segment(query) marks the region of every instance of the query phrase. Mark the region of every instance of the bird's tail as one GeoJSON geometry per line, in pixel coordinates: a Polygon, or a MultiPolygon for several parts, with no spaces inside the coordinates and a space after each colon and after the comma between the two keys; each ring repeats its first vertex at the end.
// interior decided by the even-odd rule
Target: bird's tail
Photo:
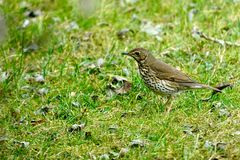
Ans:
{"type": "Polygon", "coordinates": [[[217,92],[221,92],[222,91],[214,87],[208,85],[202,84],[198,84],[202,87],[200,88],[205,88],[213,90],[217,92]]]}
{"type": "Polygon", "coordinates": [[[194,89],[199,89],[203,88],[210,89],[216,92],[221,92],[221,90],[219,89],[208,85],[195,82],[191,83],[181,83],[181,87],[182,86],[188,87],[194,89]]]}

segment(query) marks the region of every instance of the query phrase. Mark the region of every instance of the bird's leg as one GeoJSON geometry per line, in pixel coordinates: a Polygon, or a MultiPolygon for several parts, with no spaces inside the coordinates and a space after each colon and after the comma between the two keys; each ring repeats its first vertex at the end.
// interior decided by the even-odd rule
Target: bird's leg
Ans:
{"type": "Polygon", "coordinates": [[[167,100],[164,105],[165,107],[166,112],[169,113],[172,109],[172,103],[171,99],[172,101],[172,96],[170,95],[171,96],[167,96],[167,100]]]}

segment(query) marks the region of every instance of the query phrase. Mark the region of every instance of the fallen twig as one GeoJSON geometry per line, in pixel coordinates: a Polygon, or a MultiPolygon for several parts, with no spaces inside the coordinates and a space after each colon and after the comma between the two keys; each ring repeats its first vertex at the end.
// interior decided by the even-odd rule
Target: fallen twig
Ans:
{"type": "Polygon", "coordinates": [[[223,46],[227,46],[225,45],[231,46],[240,47],[240,43],[235,43],[228,41],[226,41],[212,37],[208,36],[202,32],[197,29],[198,28],[193,28],[192,33],[199,36],[200,37],[210,41],[212,41],[219,44],[223,46]]]}

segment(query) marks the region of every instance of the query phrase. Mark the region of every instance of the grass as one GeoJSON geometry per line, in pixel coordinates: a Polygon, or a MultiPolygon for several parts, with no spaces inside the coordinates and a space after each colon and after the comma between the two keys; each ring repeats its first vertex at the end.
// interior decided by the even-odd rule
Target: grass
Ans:
{"type": "Polygon", "coordinates": [[[120,159],[240,159],[240,143],[239,130],[240,126],[239,97],[240,88],[239,83],[240,74],[239,69],[240,60],[239,47],[225,47],[206,40],[193,38],[191,32],[194,27],[198,27],[206,34],[217,38],[239,43],[240,25],[239,3],[232,0],[206,1],[175,0],[167,1],[150,0],[146,1],[140,0],[133,4],[121,5],[119,1],[102,0],[93,14],[81,15],[77,1],[69,1],[31,0],[25,1],[28,5],[24,7],[23,2],[19,0],[15,0],[10,3],[1,0],[1,16],[5,19],[0,24],[7,30],[7,34],[1,33],[1,44],[0,59],[1,77],[7,72],[8,78],[0,83],[0,110],[1,138],[0,155],[1,159],[95,159],[104,159],[108,155],[114,159],[123,147],[130,150],[120,159]],[[187,73],[195,79],[203,83],[214,85],[224,82],[234,83],[233,88],[226,88],[223,93],[215,95],[210,101],[204,102],[200,100],[209,96],[211,92],[207,90],[188,91],[177,96],[173,102],[174,109],[171,113],[165,114],[163,105],[164,99],[155,94],[145,87],[139,76],[135,62],[129,58],[123,57],[120,53],[136,47],[143,47],[151,50],[155,56],[187,73]],[[117,75],[125,77],[133,83],[131,90],[127,94],[109,96],[108,86],[111,82],[111,75],[117,75]],[[162,25],[161,41],[154,36],[141,32],[141,23],[145,20],[162,25]],[[124,40],[118,38],[117,32],[125,28],[131,29],[134,33],[129,32],[124,40]],[[25,15],[28,10],[41,10],[42,14],[35,18],[29,18],[25,15]],[[85,127],[81,131],[71,132],[67,131],[72,125],[85,123],[85,127]],[[137,139],[143,140],[146,144],[142,147],[129,147],[130,142],[137,139]],[[44,75],[44,84],[25,77],[33,76],[37,74],[44,75]],[[89,64],[95,63],[100,58],[104,58],[104,64],[99,68],[90,68],[89,64]],[[48,106],[50,111],[45,114],[36,114],[42,106],[48,106]],[[38,90],[42,88],[48,89],[48,93],[44,95],[39,95],[38,90]],[[161,54],[170,48],[181,48],[166,54],[161,54]],[[31,23],[23,29],[22,25],[27,18],[31,23]],[[196,12],[191,20],[188,16],[193,8],[196,12]],[[26,49],[33,44],[38,46],[32,51],[26,49]],[[17,143],[29,141],[29,145],[22,146],[17,143]],[[79,25],[75,29],[71,29],[70,23],[79,25]],[[72,102],[79,102],[79,106],[74,106],[72,102]],[[130,74],[125,74],[127,69],[130,74]]]}

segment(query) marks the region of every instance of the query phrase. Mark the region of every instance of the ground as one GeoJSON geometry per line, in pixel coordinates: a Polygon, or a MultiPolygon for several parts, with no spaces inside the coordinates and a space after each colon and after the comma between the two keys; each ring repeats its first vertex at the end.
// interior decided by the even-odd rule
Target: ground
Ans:
{"type": "Polygon", "coordinates": [[[171,0],[167,1],[159,0],[125,0],[117,1],[103,0],[98,3],[94,1],[62,0],[30,0],[26,1],[14,0],[10,3],[5,0],[0,0],[0,38],[1,42],[0,61],[0,155],[1,159],[149,159],[240,159],[240,132],[239,77],[240,57],[238,45],[228,46],[221,42],[226,41],[234,43],[240,43],[240,2],[236,0],[201,1],[189,0],[171,0]],[[207,101],[202,100],[211,96],[211,90],[195,90],[184,92],[176,96],[173,102],[173,109],[170,113],[166,113],[164,103],[166,99],[146,88],[139,75],[135,61],[129,57],[122,56],[121,52],[130,50],[136,47],[143,47],[151,51],[154,56],[172,65],[186,73],[194,79],[203,83],[215,86],[222,83],[230,83],[234,86],[225,89],[220,93],[214,95],[207,101]],[[111,80],[116,76],[125,77],[132,87],[121,88],[121,82],[111,80]],[[198,30],[208,36],[223,40],[218,43],[199,36],[198,30]]]}

